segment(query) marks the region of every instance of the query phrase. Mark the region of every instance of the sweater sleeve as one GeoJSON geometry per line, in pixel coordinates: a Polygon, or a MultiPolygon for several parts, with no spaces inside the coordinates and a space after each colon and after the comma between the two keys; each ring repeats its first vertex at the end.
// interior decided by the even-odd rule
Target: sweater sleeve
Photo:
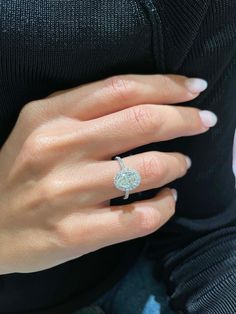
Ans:
{"type": "MultiPolygon", "coordinates": [[[[167,291],[170,298],[170,306],[176,313],[183,314],[234,314],[236,310],[236,226],[233,226],[220,229],[201,237],[185,246],[180,249],[170,252],[162,262],[161,266],[164,271],[164,279],[167,284],[167,291]]],[[[156,263],[156,278],[160,281],[159,274],[160,264],[156,263]]]]}

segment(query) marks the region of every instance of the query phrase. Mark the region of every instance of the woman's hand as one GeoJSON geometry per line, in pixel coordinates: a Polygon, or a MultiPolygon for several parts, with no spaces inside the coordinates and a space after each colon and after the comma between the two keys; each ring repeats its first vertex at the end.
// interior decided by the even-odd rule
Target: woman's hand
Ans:
{"type": "MultiPolygon", "coordinates": [[[[191,79],[186,85],[186,77],[177,75],[120,75],[64,91],[56,92],[43,99],[30,102],[24,106],[12,132],[2,148],[0,155],[0,173],[1,177],[0,188],[0,274],[16,272],[25,273],[43,270],[57,265],[103,247],[152,233],[159,228],[175,213],[175,201],[170,188],[164,188],[152,200],[145,200],[122,206],[109,206],[109,199],[125,195],[113,186],[113,177],[120,169],[118,161],[110,159],[116,155],[147,143],[172,139],[177,137],[194,135],[206,132],[211,124],[209,111],[199,114],[198,108],[174,106],[174,103],[189,101],[198,96],[201,88],[197,91],[192,84],[193,93],[186,87],[197,80],[191,79]],[[200,116],[209,124],[205,127],[200,116]]],[[[141,184],[134,192],[160,187],[186,174],[188,163],[184,155],[177,152],[167,153],[152,151],[123,158],[126,165],[139,171],[142,179],[141,184]]]]}

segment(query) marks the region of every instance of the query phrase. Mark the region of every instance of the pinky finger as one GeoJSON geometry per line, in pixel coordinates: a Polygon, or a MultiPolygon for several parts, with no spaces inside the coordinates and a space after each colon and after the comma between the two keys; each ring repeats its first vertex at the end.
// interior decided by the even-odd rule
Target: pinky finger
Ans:
{"type": "MultiPolygon", "coordinates": [[[[174,215],[175,211],[176,199],[171,189],[169,188],[163,188],[156,196],[151,199],[134,202],[127,205],[109,206],[97,211],[93,211],[93,213],[88,216],[86,224],[86,236],[82,238],[86,244],[85,250],[88,252],[94,251],[103,247],[122,242],[147,235],[157,230],[162,226],[174,215]]],[[[74,221],[74,225],[73,228],[76,234],[72,235],[74,239],[80,239],[79,230],[79,222],[74,221]]],[[[79,249],[81,249],[81,243],[77,243],[79,249]]]]}

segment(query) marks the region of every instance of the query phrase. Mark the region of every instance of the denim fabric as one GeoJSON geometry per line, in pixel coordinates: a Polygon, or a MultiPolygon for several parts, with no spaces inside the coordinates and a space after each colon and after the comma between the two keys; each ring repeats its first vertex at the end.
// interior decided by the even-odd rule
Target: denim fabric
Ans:
{"type": "Polygon", "coordinates": [[[165,288],[163,283],[156,280],[153,276],[153,272],[154,260],[149,260],[146,256],[146,248],[140,256],[135,264],[127,274],[109,291],[100,298],[92,305],[75,312],[72,314],[170,314],[175,313],[168,307],[168,298],[165,292],[165,288]]]}

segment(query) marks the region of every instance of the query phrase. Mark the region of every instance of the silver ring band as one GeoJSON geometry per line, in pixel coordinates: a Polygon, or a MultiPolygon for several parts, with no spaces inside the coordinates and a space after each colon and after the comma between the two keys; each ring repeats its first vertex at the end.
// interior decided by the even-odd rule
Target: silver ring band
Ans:
{"type": "Polygon", "coordinates": [[[115,159],[119,162],[121,169],[115,176],[114,179],[114,184],[116,188],[120,190],[125,191],[125,194],[124,199],[128,199],[129,195],[129,192],[139,186],[141,182],[141,177],[138,171],[137,170],[126,167],[122,158],[116,155],[115,159]]]}

